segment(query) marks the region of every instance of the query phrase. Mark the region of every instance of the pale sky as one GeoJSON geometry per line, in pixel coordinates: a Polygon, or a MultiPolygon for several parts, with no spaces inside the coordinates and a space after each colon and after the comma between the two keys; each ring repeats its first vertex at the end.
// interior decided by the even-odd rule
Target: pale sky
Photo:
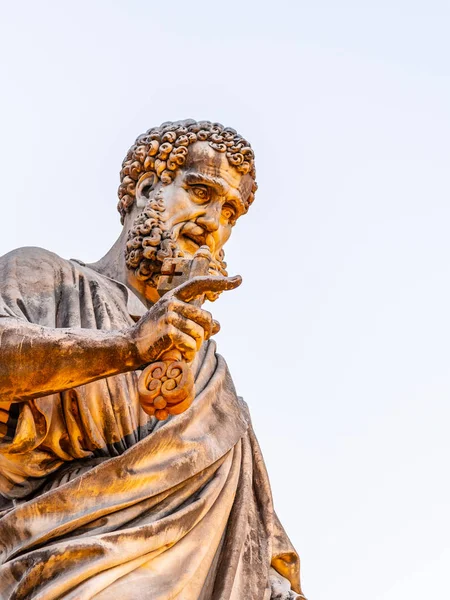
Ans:
{"type": "Polygon", "coordinates": [[[270,475],[277,511],[301,557],[304,591],[310,600],[448,600],[450,596],[450,486],[449,482],[450,364],[450,172],[450,4],[433,0],[245,2],[112,0],[0,1],[1,236],[0,254],[22,245],[43,246],[65,257],[95,261],[112,245],[120,230],[116,193],[121,161],[137,135],[162,121],[189,118],[216,120],[239,130],[255,148],[259,187],[253,207],[237,226],[226,249],[229,272],[243,275],[243,287],[224,296],[210,309],[223,326],[217,342],[230,367],[238,391],[248,402],[270,475]]]}

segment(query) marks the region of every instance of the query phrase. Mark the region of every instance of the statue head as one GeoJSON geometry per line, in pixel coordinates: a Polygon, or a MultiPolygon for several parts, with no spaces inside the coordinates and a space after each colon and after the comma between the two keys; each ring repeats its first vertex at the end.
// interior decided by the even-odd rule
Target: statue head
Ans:
{"type": "Polygon", "coordinates": [[[123,222],[127,219],[127,214],[132,213],[134,218],[129,228],[125,259],[127,266],[141,282],[154,285],[162,262],[165,258],[177,256],[192,256],[200,246],[206,245],[210,248],[213,259],[212,272],[226,274],[223,249],[238,218],[247,211],[253,200],[256,189],[254,155],[249,143],[233,130],[217,123],[188,121],[168,122],[149,130],[138,138],[127,154],[122,166],[118,208],[123,222]]]}

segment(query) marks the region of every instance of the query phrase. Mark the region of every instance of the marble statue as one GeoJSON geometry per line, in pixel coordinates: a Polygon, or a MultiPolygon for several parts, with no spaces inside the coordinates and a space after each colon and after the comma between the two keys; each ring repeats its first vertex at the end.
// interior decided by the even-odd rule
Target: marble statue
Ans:
{"type": "Polygon", "coordinates": [[[215,123],[189,120],[162,124],[139,136],[122,162],[118,205],[124,230],[107,255],[93,265],[61,258],[48,250],[32,247],[17,249],[0,258],[0,594],[2,600],[110,599],[259,600],[304,598],[300,586],[299,559],[275,513],[267,474],[245,402],[237,395],[226,364],[211,338],[220,327],[201,303],[239,285],[240,277],[228,277],[223,249],[238,218],[247,212],[256,192],[254,155],[249,143],[234,130],[215,123]]]}

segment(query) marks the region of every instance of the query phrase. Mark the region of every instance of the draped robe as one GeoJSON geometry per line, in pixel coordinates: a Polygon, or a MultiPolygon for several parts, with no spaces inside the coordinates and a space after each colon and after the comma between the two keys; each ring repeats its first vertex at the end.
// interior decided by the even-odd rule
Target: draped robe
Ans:
{"type": "MultiPolygon", "coordinates": [[[[109,377],[50,396],[10,403],[0,400],[0,411],[4,425],[0,430],[0,598],[19,600],[93,599],[270,600],[269,570],[271,565],[291,582],[292,589],[300,592],[298,557],[275,514],[267,474],[245,403],[237,396],[224,359],[216,353],[214,341],[205,343],[194,364],[196,398],[187,412],[160,422],[142,412],[137,395],[138,371],[109,377]]],[[[55,328],[83,328],[115,330],[130,326],[146,309],[128,288],[76,261],[68,261],[40,248],[24,248],[0,258],[0,317],[7,317],[55,328]]]]}

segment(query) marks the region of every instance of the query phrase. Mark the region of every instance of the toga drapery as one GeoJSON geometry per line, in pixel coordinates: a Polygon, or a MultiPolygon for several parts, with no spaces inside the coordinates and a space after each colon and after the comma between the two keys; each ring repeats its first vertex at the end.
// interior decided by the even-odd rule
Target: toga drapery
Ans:
{"type": "MultiPolygon", "coordinates": [[[[189,410],[162,423],[142,412],[137,395],[137,372],[117,375],[42,398],[11,403],[0,400],[2,423],[0,430],[0,598],[19,600],[93,599],[264,600],[270,599],[269,570],[271,563],[299,591],[299,560],[274,512],[269,483],[260,449],[252,430],[246,404],[237,396],[225,362],[211,341],[205,343],[196,360],[196,398],[189,410]]],[[[0,316],[19,319],[53,328],[90,328],[113,330],[130,326],[146,309],[132,292],[120,283],[103,276],[78,261],[67,261],[40,248],[24,248],[0,258],[0,316]]]]}

